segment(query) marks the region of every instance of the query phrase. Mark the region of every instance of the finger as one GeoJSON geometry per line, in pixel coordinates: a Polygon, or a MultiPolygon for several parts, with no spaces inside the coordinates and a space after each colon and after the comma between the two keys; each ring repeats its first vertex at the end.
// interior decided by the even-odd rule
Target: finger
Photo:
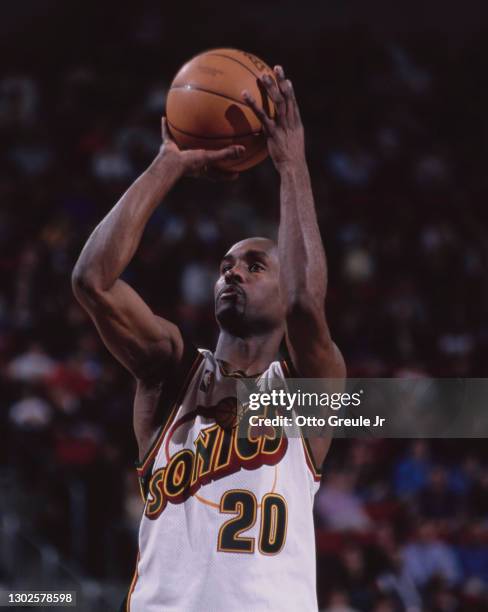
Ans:
{"type": "Polygon", "coordinates": [[[287,94],[289,102],[287,107],[288,113],[289,118],[296,124],[301,122],[301,118],[299,109],[298,104],[296,100],[294,88],[291,80],[287,79],[286,82],[287,94]]]}
{"type": "Polygon", "coordinates": [[[265,73],[260,79],[260,81],[263,85],[267,93],[273,102],[276,108],[277,117],[282,120],[286,115],[286,101],[281,92],[275,80],[269,75],[265,73]]]}
{"type": "Polygon", "coordinates": [[[284,96],[285,100],[287,96],[287,92],[285,84],[286,82],[285,74],[283,69],[282,66],[277,65],[273,69],[278,87],[281,93],[284,96]]]}
{"type": "Polygon", "coordinates": [[[273,126],[273,122],[267,115],[263,109],[258,105],[256,101],[250,93],[246,89],[242,93],[242,98],[246,103],[253,111],[257,117],[260,121],[266,134],[270,133],[273,126]]]}
{"type": "Polygon", "coordinates": [[[219,150],[211,151],[206,151],[204,156],[206,164],[212,164],[220,161],[231,160],[236,160],[240,158],[245,152],[245,147],[241,145],[233,145],[219,150]]]}
{"type": "Polygon", "coordinates": [[[295,96],[293,85],[290,79],[286,79],[283,85],[286,92],[287,104],[287,116],[289,121],[295,126],[300,121],[300,115],[298,105],[295,96]]]}
{"type": "Polygon", "coordinates": [[[283,68],[279,65],[274,67],[274,73],[275,73],[278,86],[286,102],[286,115],[289,122],[294,125],[299,118],[298,109],[291,81],[285,78],[285,74],[283,68]]]}

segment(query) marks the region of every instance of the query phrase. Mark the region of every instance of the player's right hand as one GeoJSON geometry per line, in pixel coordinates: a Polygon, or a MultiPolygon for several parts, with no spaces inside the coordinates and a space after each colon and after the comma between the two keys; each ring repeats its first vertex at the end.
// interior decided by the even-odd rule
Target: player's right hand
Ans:
{"type": "Polygon", "coordinates": [[[232,145],[223,149],[215,150],[197,149],[181,150],[176,143],[171,137],[167,124],[166,118],[162,117],[162,144],[160,150],[160,155],[171,158],[182,165],[182,171],[184,175],[219,181],[227,181],[237,179],[239,175],[237,172],[225,171],[215,167],[215,163],[222,161],[239,159],[245,153],[245,147],[241,145],[232,145]]]}

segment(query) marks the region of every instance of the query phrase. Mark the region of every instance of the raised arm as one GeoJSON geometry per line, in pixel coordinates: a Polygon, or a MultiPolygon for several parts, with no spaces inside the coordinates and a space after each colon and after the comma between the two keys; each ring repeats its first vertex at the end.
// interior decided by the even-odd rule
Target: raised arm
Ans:
{"type": "Polygon", "coordinates": [[[165,372],[181,359],[183,348],[182,337],[177,327],[172,323],[155,315],[140,297],[120,276],[132,258],[139,245],[145,227],[152,214],[177,180],[185,174],[197,174],[214,161],[235,157],[241,154],[243,147],[231,147],[218,151],[180,151],[169,136],[164,118],[162,124],[163,142],[159,153],[149,167],[132,185],[96,228],[85,245],[73,271],[72,280],[73,290],[77,298],[91,316],[106,346],[119,361],[139,380],[163,379],[165,372]]]}
{"type": "Polygon", "coordinates": [[[280,220],[278,246],[282,292],[287,304],[287,342],[293,364],[300,376],[314,378],[343,378],[345,374],[345,364],[341,354],[331,337],[325,314],[325,300],[327,288],[327,268],[325,254],[318,226],[310,178],[305,155],[304,132],[291,81],[287,80],[281,67],[275,67],[276,82],[267,75],[262,78],[263,85],[274,102],[277,112],[275,119],[269,119],[246,91],[243,97],[260,118],[266,133],[269,153],[280,176],[280,220]]]}

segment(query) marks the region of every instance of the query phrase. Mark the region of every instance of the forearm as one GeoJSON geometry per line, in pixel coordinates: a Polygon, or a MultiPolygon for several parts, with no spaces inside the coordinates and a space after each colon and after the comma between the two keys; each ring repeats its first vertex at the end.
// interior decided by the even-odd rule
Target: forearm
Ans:
{"type": "Polygon", "coordinates": [[[92,285],[101,290],[108,290],[118,278],[131,260],[139,245],[144,230],[149,219],[159,204],[183,173],[178,160],[159,154],[149,167],[130,187],[92,233],[82,251],[74,270],[74,278],[92,285]]]}
{"type": "Polygon", "coordinates": [[[311,298],[317,305],[322,305],[325,299],[327,280],[327,271],[325,255],[317,220],[309,172],[305,160],[303,160],[280,170],[281,185],[280,190],[280,219],[278,245],[281,275],[281,285],[289,306],[303,297],[311,298]]]}

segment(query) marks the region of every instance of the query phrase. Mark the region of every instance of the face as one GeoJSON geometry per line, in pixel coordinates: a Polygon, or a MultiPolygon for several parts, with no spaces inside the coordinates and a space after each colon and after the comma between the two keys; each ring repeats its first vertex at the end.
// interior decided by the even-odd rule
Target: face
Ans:
{"type": "Polygon", "coordinates": [[[279,265],[276,247],[272,240],[261,238],[253,238],[236,243],[224,256],[220,265],[220,274],[215,286],[215,308],[216,318],[221,328],[237,336],[241,337],[266,333],[283,326],[285,314],[280,294],[279,281],[279,265]]]}

